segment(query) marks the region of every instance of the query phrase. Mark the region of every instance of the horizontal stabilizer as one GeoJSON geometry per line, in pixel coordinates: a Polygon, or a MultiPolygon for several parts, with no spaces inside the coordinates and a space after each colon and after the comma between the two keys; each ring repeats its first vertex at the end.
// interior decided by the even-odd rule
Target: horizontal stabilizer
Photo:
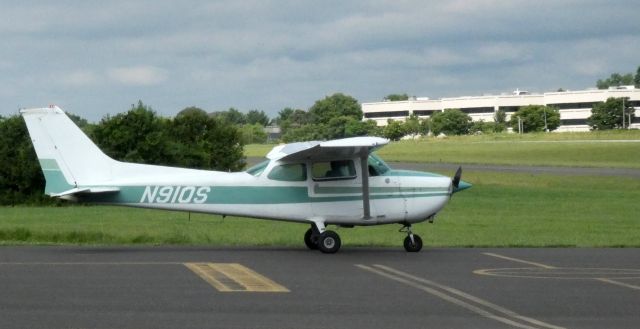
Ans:
{"type": "Polygon", "coordinates": [[[53,197],[58,197],[62,198],[72,196],[78,194],[82,194],[105,193],[111,193],[120,191],[120,189],[116,187],[85,187],[83,188],[75,188],[59,193],[50,195],[53,197]]]}

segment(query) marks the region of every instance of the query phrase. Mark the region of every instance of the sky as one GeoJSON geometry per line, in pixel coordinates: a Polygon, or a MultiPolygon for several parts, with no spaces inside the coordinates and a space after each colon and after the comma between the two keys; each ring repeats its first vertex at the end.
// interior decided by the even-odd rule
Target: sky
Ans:
{"type": "Polygon", "coordinates": [[[596,80],[615,72],[634,73],[640,64],[640,1],[521,1],[515,0],[381,1],[190,1],[8,1],[0,0],[0,116],[14,115],[21,108],[41,107],[53,104],[95,122],[106,116],[126,111],[140,100],[164,116],[173,116],[185,107],[196,106],[210,112],[236,108],[244,112],[254,109],[265,111],[272,118],[285,107],[308,109],[315,101],[337,92],[351,95],[361,102],[379,101],[388,94],[403,93],[413,96],[435,98],[510,92],[516,89],[540,92],[594,87],[596,80]]]}

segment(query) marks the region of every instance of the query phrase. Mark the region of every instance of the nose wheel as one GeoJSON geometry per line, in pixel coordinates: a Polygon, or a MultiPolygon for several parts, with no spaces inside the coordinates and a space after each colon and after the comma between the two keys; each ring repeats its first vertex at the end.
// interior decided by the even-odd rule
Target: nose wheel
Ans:
{"type": "Polygon", "coordinates": [[[405,232],[408,234],[405,238],[403,243],[404,247],[407,252],[419,252],[422,248],[423,244],[422,240],[420,236],[412,233],[411,226],[410,224],[406,224],[401,230],[400,228],[400,232],[405,232]]]}

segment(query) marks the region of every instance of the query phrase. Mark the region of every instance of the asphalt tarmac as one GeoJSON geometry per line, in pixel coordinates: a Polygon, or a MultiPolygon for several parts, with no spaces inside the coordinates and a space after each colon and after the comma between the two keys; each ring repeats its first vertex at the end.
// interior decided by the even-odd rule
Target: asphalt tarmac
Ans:
{"type": "Polygon", "coordinates": [[[0,247],[0,328],[636,328],[640,327],[640,249],[426,249],[419,253],[405,253],[401,247],[389,249],[351,248],[346,245],[338,254],[328,255],[304,249],[246,249],[149,247],[144,248],[105,247],[0,247]]]}

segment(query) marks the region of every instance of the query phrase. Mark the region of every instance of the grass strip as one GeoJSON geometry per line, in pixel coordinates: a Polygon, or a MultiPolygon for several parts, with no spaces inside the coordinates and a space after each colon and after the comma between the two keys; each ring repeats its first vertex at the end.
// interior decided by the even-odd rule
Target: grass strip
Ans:
{"type": "MultiPolygon", "coordinates": [[[[434,224],[423,223],[414,226],[414,231],[422,236],[426,246],[455,247],[640,247],[640,180],[610,177],[536,175],[514,173],[464,172],[464,179],[474,184],[472,189],[454,195],[451,201],[438,216],[434,224]]],[[[297,247],[304,248],[302,237],[308,226],[301,224],[199,214],[191,214],[190,219],[187,213],[105,206],[70,206],[66,207],[12,207],[0,208],[0,244],[147,245],[265,246],[297,247]]],[[[397,232],[399,225],[370,227],[336,228],[346,246],[366,246],[401,247],[403,236],[397,232]]]]}

